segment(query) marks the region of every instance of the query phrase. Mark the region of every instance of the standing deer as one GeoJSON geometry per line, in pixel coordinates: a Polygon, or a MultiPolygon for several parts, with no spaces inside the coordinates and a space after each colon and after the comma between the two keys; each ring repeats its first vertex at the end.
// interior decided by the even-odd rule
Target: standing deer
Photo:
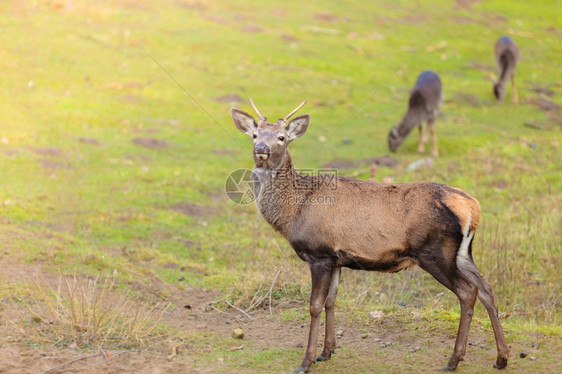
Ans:
{"type": "Polygon", "coordinates": [[[500,75],[499,81],[494,83],[494,94],[497,100],[503,100],[505,93],[507,82],[510,78],[511,79],[513,91],[513,100],[516,104],[518,101],[518,97],[515,82],[515,70],[519,57],[519,49],[513,39],[508,36],[503,36],[496,42],[494,54],[496,62],[498,66],[500,75]]]}
{"type": "Polygon", "coordinates": [[[334,310],[341,268],[386,272],[395,272],[418,265],[458,296],[461,308],[460,322],[454,350],[446,368],[453,371],[465,354],[469,330],[476,298],[481,300],[488,312],[495,336],[498,354],[495,367],[506,368],[509,351],[499,319],[490,284],[480,274],[473,260],[472,243],[480,217],[480,209],[478,201],[459,189],[436,183],[387,184],[342,177],[326,179],[324,174],[313,176],[301,174],[295,170],[288,148],[289,143],[304,134],[309,124],[310,116],[306,114],[287,122],[305,102],[284,118],[272,123],[263,117],[250,99],[251,104],[258,116],[257,121],[247,113],[235,108],[231,112],[236,128],[253,138],[254,176],[260,180],[254,186],[257,208],[266,221],[287,239],[299,257],[307,263],[311,271],[312,287],[310,299],[311,324],[305,356],[296,373],[309,371],[313,362],[329,360],[336,347],[334,310]],[[316,358],[321,311],[326,310],[325,339],[322,353],[316,358]]]}
{"type": "Polygon", "coordinates": [[[426,121],[427,127],[431,135],[433,148],[432,153],[433,157],[438,157],[438,150],[434,122],[437,115],[443,99],[442,86],[439,76],[435,73],[431,71],[424,71],[419,75],[416,83],[410,94],[407,112],[400,123],[396,126],[392,128],[388,136],[389,150],[394,153],[414,127],[418,126],[419,132],[419,139],[418,152],[423,153],[428,136],[424,136],[421,122],[426,121]]]}

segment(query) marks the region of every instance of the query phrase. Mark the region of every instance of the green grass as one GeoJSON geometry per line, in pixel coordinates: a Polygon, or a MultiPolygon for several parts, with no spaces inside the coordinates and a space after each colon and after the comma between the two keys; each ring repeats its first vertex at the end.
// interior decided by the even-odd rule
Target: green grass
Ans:
{"type": "MultiPolygon", "coordinates": [[[[416,153],[417,137],[413,133],[395,156],[400,164],[394,169],[379,167],[375,178],[406,182],[429,180],[458,186],[480,200],[483,217],[474,244],[474,258],[480,270],[491,282],[510,342],[523,341],[536,332],[544,334],[560,345],[560,257],[562,174],[560,170],[561,117],[532,106],[533,86],[550,87],[556,95],[546,98],[561,106],[562,22],[559,1],[485,1],[461,8],[448,1],[327,2],[187,1],[142,2],[100,1],[3,2],[0,6],[0,70],[0,236],[0,261],[7,264],[22,263],[52,272],[91,274],[117,269],[122,286],[157,278],[172,287],[210,288],[240,305],[248,305],[262,283],[268,287],[277,268],[282,270],[271,295],[275,304],[296,300],[300,305],[285,308],[276,318],[283,323],[302,323],[309,291],[309,272],[287,243],[259,217],[253,205],[237,206],[226,198],[223,185],[231,170],[252,167],[250,141],[233,126],[229,111],[232,104],[212,100],[228,93],[251,98],[269,119],[281,117],[306,98],[312,121],[307,134],[290,146],[296,168],[317,168],[332,160],[355,160],[387,154],[386,134],[405,112],[408,93],[420,71],[431,68],[442,77],[446,100],[437,125],[440,156],[433,167],[407,171],[408,164],[422,157],[416,153]],[[495,71],[492,46],[498,37],[511,31],[522,52],[517,74],[520,104],[512,103],[510,85],[504,103],[494,102],[489,74],[495,71]],[[181,201],[207,206],[208,214],[197,216],[181,214],[172,208],[181,201]],[[162,150],[140,147],[131,142],[136,138],[155,138],[170,143],[162,150]],[[472,107],[457,95],[474,94],[479,104],[472,107]],[[79,138],[97,139],[99,146],[79,142],[79,138]],[[541,123],[541,131],[523,125],[527,122],[541,123]],[[447,42],[443,48],[427,52],[440,42],[447,42]],[[470,68],[477,62],[492,70],[470,68]],[[250,25],[260,32],[245,32],[250,25]]],[[[420,270],[391,275],[345,271],[338,301],[338,324],[366,323],[369,310],[379,309],[391,314],[413,307],[440,333],[455,334],[459,309],[455,297],[420,270]]],[[[271,349],[266,353],[251,349],[228,354],[249,364],[245,368],[227,360],[220,367],[239,370],[294,369],[300,360],[302,349],[271,349]]],[[[26,287],[25,277],[10,279],[0,274],[0,299],[7,300],[26,287]]],[[[384,360],[384,355],[365,355],[350,368],[359,372],[384,360]]],[[[337,372],[349,367],[343,357],[353,356],[353,350],[343,350],[338,360],[330,361],[326,370],[337,372]]],[[[339,173],[369,179],[369,169],[360,167],[339,173]]],[[[489,332],[489,321],[479,305],[474,319],[489,332]]],[[[217,351],[227,350],[228,344],[217,338],[217,351]]],[[[532,370],[549,370],[545,362],[537,362],[532,370]]],[[[217,360],[201,353],[200,365],[217,360]]],[[[245,101],[236,106],[251,111],[245,101]]]]}

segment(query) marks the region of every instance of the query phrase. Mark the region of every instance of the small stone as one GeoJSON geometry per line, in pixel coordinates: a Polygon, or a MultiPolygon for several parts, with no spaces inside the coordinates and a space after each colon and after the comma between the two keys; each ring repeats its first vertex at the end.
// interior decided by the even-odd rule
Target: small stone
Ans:
{"type": "Polygon", "coordinates": [[[373,319],[379,319],[383,317],[384,317],[384,313],[381,311],[372,311],[370,312],[369,312],[368,316],[373,319]]]}
{"type": "Polygon", "coordinates": [[[368,336],[368,334],[361,334],[361,338],[364,339],[366,339],[368,336]]]}
{"type": "Polygon", "coordinates": [[[336,330],[336,335],[338,336],[342,336],[344,334],[344,330],[338,330],[337,332],[336,330]]]}
{"type": "Polygon", "coordinates": [[[242,329],[238,328],[232,331],[232,337],[235,339],[243,339],[244,337],[244,331],[242,329]]]}
{"type": "Polygon", "coordinates": [[[528,354],[524,352],[521,352],[519,356],[521,358],[525,358],[528,354]]]}
{"type": "Polygon", "coordinates": [[[178,280],[179,281],[181,282],[185,280],[185,278],[183,277],[179,277],[178,280]]]}
{"type": "Polygon", "coordinates": [[[417,346],[415,347],[414,347],[410,349],[410,353],[413,353],[419,351],[421,348],[417,346]]]}
{"type": "Polygon", "coordinates": [[[376,342],[379,342],[383,339],[379,338],[374,338],[375,343],[376,342]]]}
{"type": "Polygon", "coordinates": [[[475,342],[469,342],[468,345],[473,346],[477,345],[476,344],[475,342]]]}
{"type": "Polygon", "coordinates": [[[304,344],[300,342],[299,342],[295,344],[295,348],[304,348],[304,344]]]}
{"type": "Polygon", "coordinates": [[[485,344],[481,344],[480,347],[481,349],[485,349],[485,344]]]}
{"type": "Polygon", "coordinates": [[[530,356],[530,360],[533,361],[535,361],[536,357],[535,359],[535,356],[530,356]]]}

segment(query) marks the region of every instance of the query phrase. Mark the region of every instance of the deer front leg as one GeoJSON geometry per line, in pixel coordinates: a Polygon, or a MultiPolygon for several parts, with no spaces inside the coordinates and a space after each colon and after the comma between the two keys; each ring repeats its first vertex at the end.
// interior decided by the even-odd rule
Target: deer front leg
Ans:
{"type": "Polygon", "coordinates": [[[419,140],[418,149],[418,153],[424,153],[426,138],[424,137],[422,125],[421,123],[418,127],[419,131],[419,140]]]}
{"type": "Polygon", "coordinates": [[[321,262],[317,263],[309,263],[312,281],[312,288],[310,302],[310,309],[311,319],[309,335],[307,347],[304,358],[300,366],[294,373],[307,373],[311,365],[315,360],[317,352],[318,339],[318,335],[321,313],[324,307],[329,290],[333,271],[333,267],[330,263],[321,262]]]}
{"type": "Polygon", "coordinates": [[[432,141],[432,154],[434,158],[438,158],[438,152],[437,139],[435,129],[435,125],[434,120],[428,120],[427,125],[428,129],[431,135],[432,141]]]}
{"type": "Polygon", "coordinates": [[[325,342],[323,352],[315,359],[318,361],[325,361],[330,359],[332,353],[334,353],[336,347],[335,324],[335,303],[337,295],[339,280],[341,272],[341,268],[337,267],[333,269],[331,279],[329,290],[325,304],[326,315],[325,338],[325,342]]]}

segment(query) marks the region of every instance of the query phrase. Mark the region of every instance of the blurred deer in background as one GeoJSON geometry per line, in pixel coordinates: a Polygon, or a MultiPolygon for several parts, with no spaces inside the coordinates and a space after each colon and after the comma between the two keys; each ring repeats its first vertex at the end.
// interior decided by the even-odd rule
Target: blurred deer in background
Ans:
{"type": "Polygon", "coordinates": [[[494,83],[494,94],[497,100],[503,100],[505,93],[507,82],[510,78],[511,79],[513,91],[513,100],[516,104],[518,101],[518,97],[515,82],[515,69],[519,59],[519,49],[513,39],[508,36],[504,36],[497,40],[495,47],[495,51],[494,53],[496,62],[498,66],[500,75],[499,81],[494,83]]]}
{"type": "Polygon", "coordinates": [[[253,138],[254,178],[254,193],[258,210],[266,221],[287,239],[297,254],[310,268],[312,283],[310,302],[311,323],[305,357],[296,372],[308,372],[313,362],[329,360],[336,347],[335,322],[335,303],[342,266],[353,269],[386,272],[396,272],[418,265],[458,296],[461,308],[460,322],[454,350],[446,369],[454,370],[465,354],[469,329],[477,296],[488,311],[495,336],[498,354],[495,366],[500,369],[506,367],[509,352],[494,302],[491,286],[479,272],[473,260],[472,243],[480,218],[480,206],[478,201],[459,189],[436,183],[423,182],[406,184],[388,184],[320,174],[315,176],[300,173],[295,169],[287,145],[306,132],[311,117],[307,114],[288,120],[304,103],[284,118],[271,124],[250,101],[258,116],[257,122],[250,114],[234,108],[231,112],[235,125],[242,132],[253,138]],[[325,340],[322,353],[316,358],[321,314],[326,309],[325,340]]]}
{"type": "Polygon", "coordinates": [[[427,125],[427,129],[430,133],[432,138],[432,153],[433,157],[438,157],[438,150],[434,122],[437,115],[443,99],[442,86],[441,81],[438,75],[431,71],[425,71],[420,74],[414,87],[410,94],[408,106],[408,110],[400,123],[396,126],[392,128],[388,136],[389,150],[394,153],[415,126],[418,126],[419,131],[419,139],[418,152],[423,153],[427,139],[427,135],[424,135],[421,122],[426,121],[427,125]]]}

